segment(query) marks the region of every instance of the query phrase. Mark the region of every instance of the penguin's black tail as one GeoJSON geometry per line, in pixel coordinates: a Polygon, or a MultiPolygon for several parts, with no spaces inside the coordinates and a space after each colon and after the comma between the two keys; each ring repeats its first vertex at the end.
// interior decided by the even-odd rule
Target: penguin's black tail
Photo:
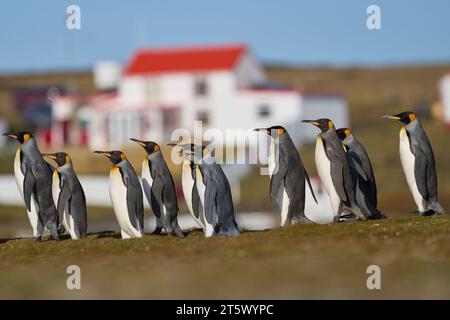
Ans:
{"type": "Polygon", "coordinates": [[[304,169],[305,177],[307,181],[309,187],[314,200],[315,200],[316,204],[318,204],[318,202],[313,189],[311,184],[309,176],[306,170],[307,169],[304,169]]]}

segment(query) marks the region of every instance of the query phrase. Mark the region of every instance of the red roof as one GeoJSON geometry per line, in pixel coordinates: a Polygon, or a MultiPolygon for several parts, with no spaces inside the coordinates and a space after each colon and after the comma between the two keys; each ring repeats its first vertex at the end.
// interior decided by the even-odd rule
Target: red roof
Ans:
{"type": "Polygon", "coordinates": [[[233,45],[208,46],[186,47],[171,48],[155,49],[146,49],[138,50],[134,55],[125,70],[125,75],[131,75],[157,73],[196,71],[228,70],[233,68],[242,54],[247,51],[247,46],[240,44],[233,45]]]}

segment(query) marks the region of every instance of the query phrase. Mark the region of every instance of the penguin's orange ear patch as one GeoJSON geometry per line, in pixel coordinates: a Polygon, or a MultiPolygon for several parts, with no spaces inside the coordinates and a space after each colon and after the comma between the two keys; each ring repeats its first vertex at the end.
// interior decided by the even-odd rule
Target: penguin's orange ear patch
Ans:
{"type": "Polygon", "coordinates": [[[333,123],[330,119],[328,122],[328,127],[330,130],[333,126],[333,123]]]}
{"type": "Polygon", "coordinates": [[[278,136],[282,136],[284,134],[285,130],[283,128],[279,128],[278,131],[278,136]]]}
{"type": "Polygon", "coordinates": [[[160,149],[159,145],[155,145],[153,152],[156,152],[160,150],[160,149]]]}
{"type": "Polygon", "coordinates": [[[23,135],[25,136],[23,137],[24,141],[25,142],[29,140],[31,136],[29,136],[31,135],[27,133],[23,135]]]}
{"type": "Polygon", "coordinates": [[[122,151],[120,155],[122,161],[126,159],[126,157],[124,153],[122,151]]]}
{"type": "Polygon", "coordinates": [[[69,155],[66,155],[65,162],[67,163],[71,161],[71,159],[69,155]]]}
{"type": "Polygon", "coordinates": [[[346,137],[350,136],[351,134],[351,133],[350,129],[346,129],[345,132],[346,137]]]}
{"type": "Polygon", "coordinates": [[[409,115],[410,122],[414,121],[416,117],[415,114],[412,113],[410,114],[409,115]]]}

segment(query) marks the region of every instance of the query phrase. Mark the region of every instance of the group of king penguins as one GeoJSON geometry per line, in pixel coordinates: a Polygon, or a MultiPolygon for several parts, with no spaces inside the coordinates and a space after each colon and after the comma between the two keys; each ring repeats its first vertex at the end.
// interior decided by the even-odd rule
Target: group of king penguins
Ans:
{"type": "MultiPolygon", "coordinates": [[[[81,239],[87,236],[87,221],[86,198],[81,184],[74,170],[70,156],[63,152],[41,154],[35,139],[31,133],[22,131],[3,134],[19,142],[14,162],[14,172],[19,191],[24,201],[35,241],[40,241],[44,232],[48,230],[53,240],[59,240],[65,231],[73,239],[81,239]],[[52,159],[56,164],[55,168],[43,158],[52,159]]],[[[112,163],[110,174],[110,196],[116,218],[121,230],[122,239],[144,237],[144,193],[156,218],[155,234],[164,233],[182,238],[185,236],[178,223],[179,212],[175,184],[159,145],[152,141],[143,141],[131,138],[147,152],[142,165],[141,182],[123,151],[94,151],[94,153],[106,156],[112,163]]],[[[302,120],[320,129],[316,142],[315,161],[318,174],[330,199],[332,211],[327,213],[329,222],[382,219],[386,217],[377,207],[377,188],[373,169],[366,150],[349,128],[336,129],[331,119],[302,120]]],[[[179,142],[167,144],[178,150],[183,159],[182,168],[182,188],[189,212],[207,237],[216,236],[235,236],[239,234],[229,182],[220,165],[216,163],[211,151],[206,146],[179,142]]],[[[305,203],[306,183],[309,187],[313,198],[317,202],[310,180],[294,143],[285,128],[281,126],[268,127],[253,130],[268,135],[271,141],[269,151],[270,197],[281,213],[281,227],[297,223],[308,224],[321,220],[311,215],[305,216],[305,203]]],[[[431,145],[419,120],[415,113],[407,111],[394,115],[387,115],[383,118],[401,121],[403,125],[400,131],[400,156],[403,169],[411,193],[418,208],[417,215],[445,214],[438,200],[435,161],[431,145]]]]}

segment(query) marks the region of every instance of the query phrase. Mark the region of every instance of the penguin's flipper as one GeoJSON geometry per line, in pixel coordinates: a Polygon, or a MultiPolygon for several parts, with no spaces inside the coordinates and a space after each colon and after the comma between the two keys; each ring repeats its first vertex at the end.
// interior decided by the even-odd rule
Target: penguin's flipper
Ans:
{"type": "Polygon", "coordinates": [[[216,185],[212,183],[205,187],[207,188],[207,189],[205,193],[204,206],[203,210],[204,210],[205,217],[208,223],[211,224],[215,225],[217,219],[215,219],[216,213],[217,202],[218,189],[216,185]]]}
{"type": "Polygon", "coordinates": [[[68,185],[63,177],[61,177],[60,182],[60,191],[57,204],[56,205],[60,220],[61,222],[63,215],[64,211],[68,205],[71,196],[71,192],[68,185]]]}
{"type": "Polygon", "coordinates": [[[28,165],[25,164],[23,170],[24,168],[25,175],[23,183],[24,199],[25,204],[28,211],[31,211],[31,203],[32,195],[35,191],[36,181],[31,169],[28,165]]]}
{"type": "Polygon", "coordinates": [[[417,187],[420,194],[421,194],[424,199],[428,199],[427,176],[427,159],[424,152],[423,152],[421,148],[417,147],[416,146],[415,150],[414,173],[417,187]]]}
{"type": "Polygon", "coordinates": [[[281,187],[284,182],[284,179],[287,173],[287,165],[284,159],[280,157],[279,156],[279,161],[278,161],[274,170],[274,174],[271,176],[269,189],[270,191],[270,197],[273,203],[277,205],[278,206],[277,200],[279,188],[281,187]]]}
{"type": "Polygon", "coordinates": [[[360,176],[366,181],[368,181],[368,177],[366,173],[360,164],[354,159],[350,159],[349,163],[351,164],[351,165],[360,176]]]}
{"type": "Polygon", "coordinates": [[[339,158],[335,159],[330,159],[331,167],[331,176],[333,185],[338,195],[343,202],[346,202],[348,199],[347,194],[345,190],[344,171],[344,169],[342,163],[341,163],[339,158]]]}
{"type": "Polygon", "coordinates": [[[201,220],[202,218],[201,212],[202,208],[200,197],[197,190],[196,183],[193,184],[191,199],[192,201],[192,206],[193,212],[196,218],[201,220]]]}
{"type": "Polygon", "coordinates": [[[318,203],[318,202],[313,189],[311,184],[309,176],[306,170],[307,169],[304,169],[305,177],[307,182],[313,198],[315,201],[317,205],[318,203]]]}
{"type": "Polygon", "coordinates": [[[139,229],[137,223],[137,219],[139,222],[141,221],[140,216],[143,212],[139,212],[144,210],[139,210],[138,205],[139,207],[139,202],[136,196],[138,192],[129,182],[128,184],[128,179],[124,174],[123,178],[124,184],[126,187],[127,192],[126,197],[127,207],[128,211],[129,219],[132,225],[135,229],[139,229]]]}

